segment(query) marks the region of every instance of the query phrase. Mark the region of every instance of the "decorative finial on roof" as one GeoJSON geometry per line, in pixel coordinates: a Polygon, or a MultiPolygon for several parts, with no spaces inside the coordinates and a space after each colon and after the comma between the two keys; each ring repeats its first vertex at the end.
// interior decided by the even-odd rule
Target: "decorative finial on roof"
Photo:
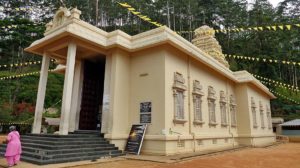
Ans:
{"type": "Polygon", "coordinates": [[[51,30],[61,25],[62,25],[67,22],[74,19],[80,19],[81,11],[76,8],[71,9],[73,10],[68,9],[65,7],[60,7],[58,11],[56,13],[53,18],[53,20],[46,24],[46,30],[45,35],[51,30]]]}
{"type": "Polygon", "coordinates": [[[205,25],[198,28],[193,32],[195,32],[195,36],[193,40],[192,41],[193,44],[208,54],[221,63],[227,67],[229,67],[229,65],[225,58],[224,53],[223,55],[221,47],[218,42],[215,38],[215,32],[213,29],[206,25],[205,25]]]}

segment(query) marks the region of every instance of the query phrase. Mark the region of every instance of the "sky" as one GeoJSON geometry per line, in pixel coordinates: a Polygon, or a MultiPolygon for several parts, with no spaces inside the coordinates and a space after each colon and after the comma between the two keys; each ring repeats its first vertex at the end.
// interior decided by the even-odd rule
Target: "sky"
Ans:
{"type": "MultiPolygon", "coordinates": [[[[284,1],[282,0],[267,0],[274,6],[272,7],[275,7],[279,4],[277,3],[284,1]]],[[[248,3],[251,2],[255,1],[253,0],[248,0],[248,3]]]]}
{"type": "Polygon", "coordinates": [[[269,0],[270,3],[275,7],[279,4],[277,3],[284,1],[282,0],[269,0]]]}

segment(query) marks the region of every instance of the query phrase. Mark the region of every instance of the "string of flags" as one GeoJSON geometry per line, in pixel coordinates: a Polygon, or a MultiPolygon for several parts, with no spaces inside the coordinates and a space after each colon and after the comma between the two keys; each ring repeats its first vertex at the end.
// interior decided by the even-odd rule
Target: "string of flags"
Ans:
{"type": "MultiPolygon", "coordinates": [[[[8,76],[2,77],[1,76],[0,80],[3,80],[14,79],[23,77],[36,75],[40,73],[40,71],[36,71],[34,72],[25,73],[21,74],[8,76]]],[[[50,69],[49,71],[48,69],[48,72],[52,72],[53,70],[54,69],[50,69]]]]}
{"type": "Polygon", "coordinates": [[[279,86],[283,88],[288,89],[295,91],[300,92],[299,88],[295,86],[288,84],[277,81],[267,78],[257,75],[253,74],[252,75],[260,80],[261,80],[265,81],[270,82],[279,86]]]}
{"type": "Polygon", "coordinates": [[[32,123],[20,122],[1,122],[0,125],[32,125],[32,123]]]}
{"type": "Polygon", "coordinates": [[[143,15],[130,5],[126,3],[123,3],[117,2],[119,5],[125,8],[134,15],[137,16],[143,20],[154,25],[158,27],[164,26],[164,25],[157,22],[151,20],[148,16],[144,15],[143,15]]]}
{"type": "Polygon", "coordinates": [[[0,26],[0,28],[6,30],[6,31],[14,28],[25,26],[33,26],[42,25],[39,23],[30,23],[26,24],[14,24],[8,25],[0,26]]]}
{"type": "Polygon", "coordinates": [[[0,125],[32,125],[32,124],[34,117],[32,117],[28,119],[20,122],[1,122],[0,125]],[[32,121],[31,123],[29,122],[32,121]]]}
{"type": "MultiPolygon", "coordinates": [[[[234,28],[222,29],[218,29],[210,30],[216,33],[223,33],[225,34],[231,32],[237,32],[254,31],[271,31],[286,30],[290,31],[291,29],[296,28],[300,28],[300,24],[285,24],[287,25],[281,24],[283,25],[279,25],[263,26],[252,27],[240,28],[234,28]]],[[[179,31],[178,33],[180,34],[189,33],[193,33],[193,31],[179,31]]]]}
{"type": "Polygon", "coordinates": [[[282,86],[284,85],[278,85],[280,84],[273,83],[266,81],[261,81],[260,79],[260,83],[261,82],[264,84],[275,85],[273,86],[279,87],[290,90],[290,91],[294,91],[299,92],[299,90],[294,89],[286,87],[282,86]]]}
{"type": "Polygon", "coordinates": [[[33,8],[32,8],[28,6],[24,7],[22,7],[12,8],[8,7],[4,9],[7,11],[13,11],[13,10],[18,12],[21,11],[33,11],[33,8]]]}
{"type": "MultiPolygon", "coordinates": [[[[18,63],[10,64],[6,64],[0,65],[0,68],[4,68],[17,67],[28,66],[32,65],[36,65],[41,64],[41,61],[28,61],[26,62],[18,63]]],[[[55,62],[55,59],[51,59],[51,62],[55,62]]]]}
{"type": "Polygon", "coordinates": [[[244,28],[238,28],[222,29],[216,30],[215,29],[216,33],[223,32],[221,33],[235,32],[252,31],[262,31],[266,30],[269,31],[286,30],[291,30],[293,28],[299,28],[300,26],[300,24],[285,24],[287,25],[282,24],[280,25],[263,26],[250,27],[244,28]]]}
{"type": "Polygon", "coordinates": [[[41,64],[41,61],[35,61],[31,62],[33,61],[30,61],[22,63],[8,64],[0,65],[0,68],[17,67],[26,66],[30,65],[34,65],[41,64]]]}
{"type": "Polygon", "coordinates": [[[287,60],[279,60],[275,59],[261,58],[256,57],[242,56],[238,55],[224,54],[225,57],[231,58],[244,60],[255,61],[259,62],[259,61],[272,63],[276,63],[288,65],[296,65],[300,66],[300,62],[291,61],[287,60]]]}
{"type": "Polygon", "coordinates": [[[300,102],[299,102],[284,95],[282,95],[282,94],[275,91],[271,89],[270,90],[270,91],[280,97],[290,101],[294,103],[299,105],[300,103],[300,102]]]}

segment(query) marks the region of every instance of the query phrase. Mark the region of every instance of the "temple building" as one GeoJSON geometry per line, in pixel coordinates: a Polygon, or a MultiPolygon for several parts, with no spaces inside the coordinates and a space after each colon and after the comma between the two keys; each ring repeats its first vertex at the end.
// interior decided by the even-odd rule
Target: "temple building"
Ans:
{"type": "Polygon", "coordinates": [[[71,10],[60,8],[54,16],[53,20],[46,25],[46,30],[43,38],[32,43],[25,51],[42,56],[42,66],[40,76],[33,129],[31,133],[40,134],[50,59],[56,59],[61,65],[61,70],[64,74],[64,84],[59,131],[59,135],[66,135],[77,130],[99,130],[109,142],[116,145],[119,149],[123,150],[132,124],[148,124],[141,152],[145,154],[168,155],[179,153],[231,148],[241,145],[259,146],[275,142],[275,136],[272,131],[270,100],[276,98],[268,89],[247,71],[232,72],[214,35],[214,30],[207,26],[203,26],[195,30],[195,38],[190,42],[166,27],[161,27],[132,36],[118,30],[111,32],[106,32],[79,19],[81,12],[75,8],[71,10]]]}

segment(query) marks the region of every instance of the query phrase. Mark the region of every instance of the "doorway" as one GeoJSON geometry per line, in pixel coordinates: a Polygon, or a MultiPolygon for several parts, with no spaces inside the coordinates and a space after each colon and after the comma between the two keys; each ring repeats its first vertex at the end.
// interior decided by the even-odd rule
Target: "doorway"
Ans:
{"type": "Polygon", "coordinates": [[[101,59],[96,61],[92,61],[86,60],[84,63],[84,76],[82,90],[82,97],[80,114],[79,127],[80,130],[101,130],[102,105],[103,94],[104,84],[105,64],[105,57],[101,59]]]}

